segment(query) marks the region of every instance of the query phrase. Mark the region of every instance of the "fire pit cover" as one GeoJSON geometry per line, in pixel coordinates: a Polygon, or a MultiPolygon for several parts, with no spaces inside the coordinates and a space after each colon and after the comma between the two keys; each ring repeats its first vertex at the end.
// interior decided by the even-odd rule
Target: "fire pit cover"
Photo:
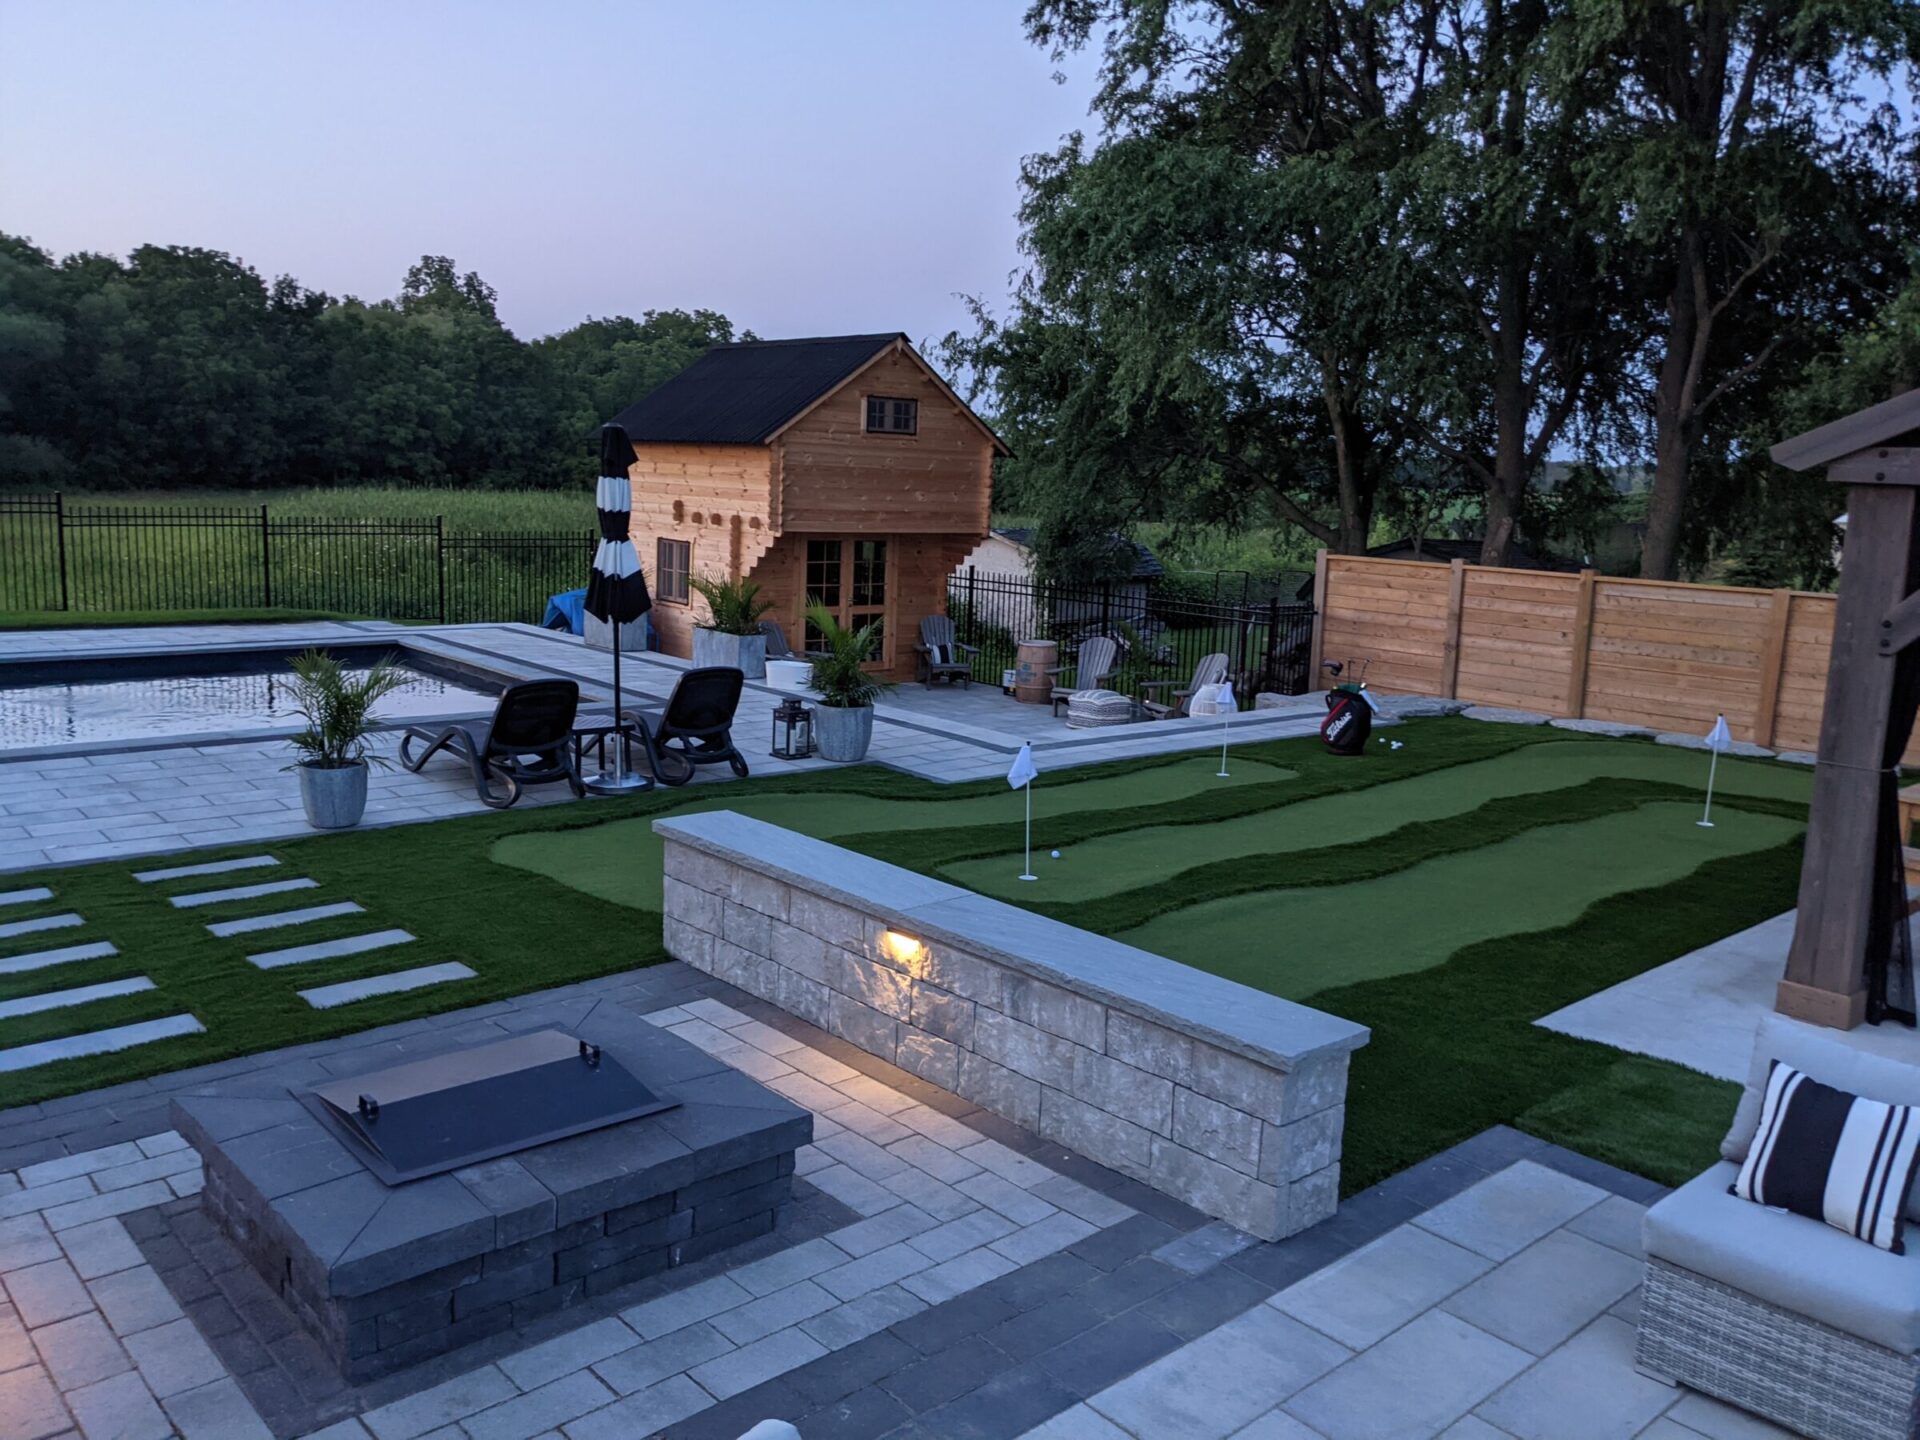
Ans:
{"type": "Polygon", "coordinates": [[[544,1030],[332,1083],[296,1096],[350,1146],[379,1178],[390,1185],[423,1178],[555,1140],[673,1108],[678,1102],[658,1095],[598,1046],[558,1030],[544,1030]]]}

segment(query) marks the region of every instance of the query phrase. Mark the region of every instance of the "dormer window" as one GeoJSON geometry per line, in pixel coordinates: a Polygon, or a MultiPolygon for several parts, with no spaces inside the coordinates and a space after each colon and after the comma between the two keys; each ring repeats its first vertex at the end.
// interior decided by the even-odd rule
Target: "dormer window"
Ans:
{"type": "Polygon", "coordinates": [[[916,399],[878,396],[868,396],[866,402],[866,431],[870,433],[912,435],[917,434],[917,417],[918,403],[916,399]]]}

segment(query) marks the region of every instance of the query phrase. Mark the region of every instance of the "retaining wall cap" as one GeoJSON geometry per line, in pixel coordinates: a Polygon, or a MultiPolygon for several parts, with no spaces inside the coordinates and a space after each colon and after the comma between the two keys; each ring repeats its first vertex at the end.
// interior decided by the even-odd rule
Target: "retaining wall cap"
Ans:
{"type": "Polygon", "coordinates": [[[1371,1038],[1367,1027],[1132,946],[735,812],[720,811],[656,819],[652,828],[664,838],[865,911],[924,941],[946,943],[1286,1072],[1316,1058],[1356,1050],[1371,1038]]]}

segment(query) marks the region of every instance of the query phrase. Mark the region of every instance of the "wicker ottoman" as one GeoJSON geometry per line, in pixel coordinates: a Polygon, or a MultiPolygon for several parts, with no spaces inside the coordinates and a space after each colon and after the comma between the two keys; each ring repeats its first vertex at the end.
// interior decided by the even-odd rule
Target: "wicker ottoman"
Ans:
{"type": "Polygon", "coordinates": [[[1066,720],[1069,728],[1099,728],[1131,723],[1134,712],[1134,704],[1128,697],[1117,692],[1097,689],[1073,692],[1068,698],[1066,720]]]}

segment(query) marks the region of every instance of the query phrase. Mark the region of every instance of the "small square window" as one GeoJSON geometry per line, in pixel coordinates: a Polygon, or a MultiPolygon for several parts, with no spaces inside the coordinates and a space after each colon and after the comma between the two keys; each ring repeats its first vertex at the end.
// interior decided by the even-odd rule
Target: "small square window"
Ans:
{"type": "Polygon", "coordinates": [[[869,396],[866,402],[866,431],[870,433],[913,435],[917,433],[917,400],[908,398],[869,396]]]}
{"type": "Polygon", "coordinates": [[[662,539],[657,542],[656,563],[656,582],[657,598],[667,602],[687,603],[691,597],[689,584],[691,548],[690,542],[662,539]]]}

